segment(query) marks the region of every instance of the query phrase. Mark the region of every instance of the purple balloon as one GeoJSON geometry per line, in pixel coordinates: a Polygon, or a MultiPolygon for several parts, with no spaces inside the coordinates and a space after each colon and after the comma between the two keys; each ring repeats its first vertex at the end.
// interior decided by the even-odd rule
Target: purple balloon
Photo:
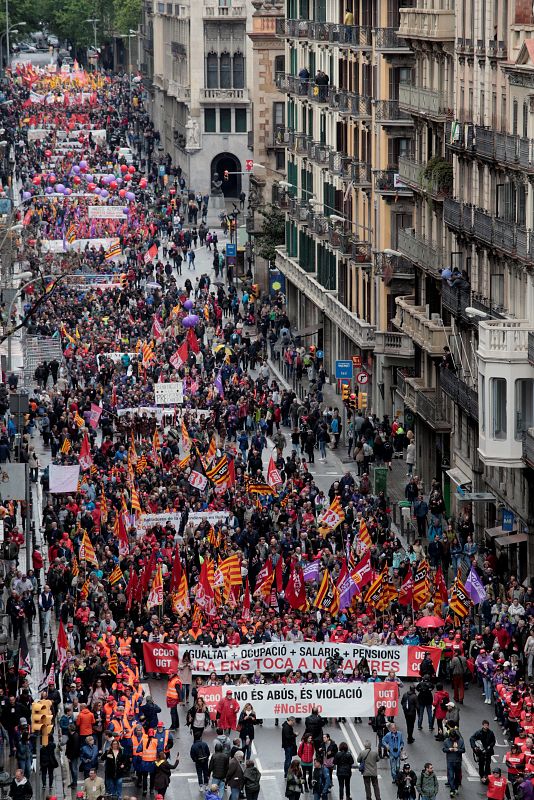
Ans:
{"type": "Polygon", "coordinates": [[[182,325],[187,328],[194,328],[198,322],[199,318],[197,315],[188,315],[182,319],[182,325]]]}
{"type": "Polygon", "coordinates": [[[100,191],[100,195],[103,199],[107,199],[105,198],[109,197],[109,193],[107,190],[103,189],[100,191]]]}
{"type": "Polygon", "coordinates": [[[72,189],[67,187],[68,188],[65,188],[64,194],[68,196],[72,194],[72,189]]]}
{"type": "Polygon", "coordinates": [[[107,175],[102,178],[102,183],[106,184],[107,186],[111,181],[109,175],[107,175]]]}
{"type": "Polygon", "coordinates": [[[115,180],[115,175],[111,173],[110,172],[107,176],[107,177],[109,180],[109,182],[111,182],[115,180]]]}
{"type": "Polygon", "coordinates": [[[93,191],[94,194],[99,195],[100,195],[103,190],[98,187],[95,187],[95,189],[93,191]]]}
{"type": "Polygon", "coordinates": [[[65,192],[65,188],[67,188],[62,184],[57,184],[56,187],[56,192],[63,194],[65,192]]]}
{"type": "Polygon", "coordinates": [[[135,194],[132,192],[126,192],[126,194],[125,196],[128,201],[134,201],[135,199],[135,194]]]}
{"type": "Polygon", "coordinates": [[[73,170],[75,174],[79,174],[80,170],[80,166],[76,165],[73,168],[73,170]]]}
{"type": "Polygon", "coordinates": [[[50,194],[54,191],[52,187],[51,186],[47,186],[45,190],[45,191],[46,194],[50,194]]]}
{"type": "Polygon", "coordinates": [[[88,181],[89,182],[93,182],[94,178],[94,176],[86,173],[85,175],[84,173],[84,179],[88,181]]]}
{"type": "Polygon", "coordinates": [[[26,191],[24,191],[23,194],[23,200],[27,200],[31,198],[32,196],[30,192],[26,191]]]}
{"type": "Polygon", "coordinates": [[[192,300],[191,299],[187,299],[183,304],[183,308],[188,311],[189,311],[193,308],[194,304],[192,300]]]}

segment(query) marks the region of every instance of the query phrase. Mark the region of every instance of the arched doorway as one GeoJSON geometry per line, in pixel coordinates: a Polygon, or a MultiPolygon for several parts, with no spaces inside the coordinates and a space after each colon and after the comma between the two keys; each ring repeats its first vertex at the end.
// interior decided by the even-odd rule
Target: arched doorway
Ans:
{"type": "Polygon", "coordinates": [[[230,153],[225,152],[220,154],[213,159],[211,166],[211,177],[216,171],[223,182],[222,190],[225,197],[238,198],[242,187],[241,174],[235,174],[241,172],[241,165],[239,159],[230,153]],[[228,181],[224,180],[224,171],[228,169],[229,175],[228,181]]]}

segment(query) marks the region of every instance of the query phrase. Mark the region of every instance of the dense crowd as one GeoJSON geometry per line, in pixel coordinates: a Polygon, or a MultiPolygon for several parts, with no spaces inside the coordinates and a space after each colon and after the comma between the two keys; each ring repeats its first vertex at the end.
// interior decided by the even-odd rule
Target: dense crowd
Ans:
{"type": "MultiPolygon", "coordinates": [[[[26,574],[14,564],[5,576],[12,636],[17,642],[31,634],[38,607],[43,635],[56,641],[40,696],[52,700],[73,789],[80,785],[85,798],[123,794],[123,779],[132,776],[142,792],[164,796],[178,762],[172,757],[173,733],[185,723],[193,734],[190,753],[207,800],[216,800],[228,786],[232,800],[257,800],[261,778],[251,750],[261,720],[250,703],[242,707],[233,695],[233,684],[396,684],[402,691],[398,712],[405,719],[406,737],[383,705],[370,718],[377,745],[368,742],[356,761],[346,742],[335,743],[324,730],[329,720],[314,708],[305,718],[304,735],[297,737],[293,716],[281,725],[287,798],[297,800],[303,791],[325,799],[336,776],[341,800],[351,797],[351,774],[359,763],[367,798],[380,798],[376,764],[387,757],[399,798],[435,798],[439,787],[431,762],[417,776],[404,757],[417,729],[427,726],[443,744],[451,797],[459,791],[465,742],[459,717],[466,685],[478,683],[512,745],[507,761],[508,777],[527,800],[533,795],[525,778],[533,764],[532,684],[534,647],[532,590],[500,570],[494,554],[477,548],[470,514],[448,521],[439,482],[435,481],[426,500],[411,468],[405,491],[420,537],[405,547],[392,526],[388,498],[371,490],[370,466],[374,459],[390,466],[394,454],[411,453],[413,431],[360,412],[349,419],[349,440],[359,474],[348,470],[324,492],[317,486],[312,469],[316,448],[324,460],[342,436],[339,410],[327,407],[320,396],[325,374],[320,358],[294,347],[282,293],[263,298],[250,280],[238,288],[214,232],[205,223],[209,197],[187,188],[182,173],[165,158],[166,181],[161,182],[158,165],[147,159],[147,176],[127,166],[115,136],[150,127],[137,89],[132,103],[126,83],[107,77],[88,96],[47,114],[30,100],[31,75],[15,75],[3,123],[16,148],[18,174],[32,207],[19,213],[26,226],[25,256],[36,278],[25,299],[28,332],[60,338],[64,360],[39,364],[22,435],[21,455],[37,474],[39,464],[32,441],[40,436],[51,457],[42,477],[44,500],[41,521],[46,552],[33,551],[33,570],[26,574]],[[194,658],[183,648],[165,689],[172,729],[159,718],[165,711],[142,689],[142,679],[162,677],[146,668],[144,644],[218,647],[303,642],[440,649],[439,672],[427,653],[414,683],[404,687],[396,669],[379,670],[363,655],[349,671],[337,654],[319,669],[244,672],[236,677],[218,670],[194,672],[194,658]],[[98,230],[76,214],[87,202],[46,198],[51,174],[66,188],[76,188],[77,166],[92,178],[103,167],[112,174],[109,191],[121,192],[120,175],[130,174],[129,225],[100,220],[98,230]],[[312,387],[304,401],[273,378],[265,354],[280,343],[298,376],[307,368],[312,387]],[[119,238],[117,254],[102,245],[89,246],[74,258],[67,245],[47,260],[47,281],[42,276],[41,241],[64,238],[73,224],[72,238],[119,238]],[[106,141],[56,157],[55,125],[107,130],[106,141]],[[194,270],[197,245],[212,250],[218,283],[194,270]],[[81,467],[74,490],[57,493],[53,468],[81,467]],[[179,386],[184,400],[156,405],[160,384],[179,386]],[[48,136],[30,142],[22,113],[36,125],[50,124],[48,136]],[[224,687],[215,709],[204,702],[202,688],[224,687]],[[81,278],[107,273],[119,281],[106,287],[81,278]],[[465,588],[467,574],[480,582],[477,596],[465,588]],[[212,727],[217,731],[212,750],[203,734],[212,727]],[[181,280],[184,260],[192,277],[181,280]]],[[[19,768],[10,789],[14,800],[31,797],[30,775],[35,742],[28,724],[33,696],[21,660],[7,671],[0,700],[0,721],[19,768]]],[[[496,738],[487,722],[469,740],[491,800],[502,800],[509,787],[490,762],[496,738]]],[[[40,749],[41,785],[51,788],[58,764],[54,739],[40,749]]],[[[22,541],[16,502],[3,507],[4,534],[16,551],[22,541]]]]}

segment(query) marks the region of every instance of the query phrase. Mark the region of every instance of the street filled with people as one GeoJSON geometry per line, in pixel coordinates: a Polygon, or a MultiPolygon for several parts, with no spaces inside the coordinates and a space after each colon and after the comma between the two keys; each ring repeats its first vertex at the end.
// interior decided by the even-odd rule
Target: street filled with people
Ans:
{"type": "MultiPolygon", "coordinates": [[[[358,797],[432,800],[443,793],[530,800],[534,795],[534,608],[531,585],[522,585],[475,536],[468,503],[459,518],[448,518],[439,480],[426,493],[414,471],[414,431],[364,410],[349,412],[348,433],[355,468],[316,476],[315,457],[332,465],[343,432],[340,411],[322,401],[325,371],[318,352],[294,343],[282,293],[262,294],[249,267],[240,274],[223,246],[236,231],[231,215],[215,227],[209,225],[209,187],[189,187],[179,167],[159,149],[140,83],[79,68],[37,68],[30,64],[13,67],[1,122],[16,152],[17,219],[23,227],[17,260],[33,275],[5,326],[23,325],[25,335],[59,340],[63,357],[39,362],[29,384],[29,411],[20,430],[20,455],[39,484],[39,540],[28,572],[16,555],[24,540],[19,500],[1,506],[5,539],[12,547],[5,571],[4,604],[10,627],[10,658],[0,679],[0,721],[12,800],[27,800],[39,790],[86,798],[182,795],[253,800],[275,789],[291,800],[358,797]],[[376,463],[391,468],[395,458],[407,461],[405,498],[418,537],[409,545],[393,523],[389,496],[374,489],[371,470],[376,463]],[[307,369],[311,389],[302,401],[268,362],[277,345],[299,380],[307,369]],[[33,724],[32,703],[50,699],[54,728],[46,735],[33,724]],[[33,635],[45,647],[45,669],[29,663],[28,644],[33,635]],[[275,736],[275,766],[261,769],[275,736]]],[[[5,419],[1,441],[9,458],[14,421],[5,419]]],[[[9,374],[11,391],[19,381],[9,374]]]]}

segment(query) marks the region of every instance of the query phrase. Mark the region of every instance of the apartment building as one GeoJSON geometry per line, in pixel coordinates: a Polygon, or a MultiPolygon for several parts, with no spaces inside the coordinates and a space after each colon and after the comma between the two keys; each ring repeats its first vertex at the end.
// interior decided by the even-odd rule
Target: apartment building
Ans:
{"type": "Polygon", "coordinates": [[[414,119],[400,107],[400,85],[410,79],[414,56],[404,39],[398,35],[399,7],[395,1],[359,0],[339,4],[338,0],[287,0],[286,16],[279,24],[279,34],[285,41],[286,72],[278,76],[278,87],[287,96],[286,113],[287,174],[281,203],[287,207],[286,244],[278,253],[277,266],[285,276],[289,316],[305,344],[314,344],[323,351],[327,372],[334,378],[336,360],[359,356],[370,380],[367,385],[368,404],[378,413],[389,411],[394,399],[395,371],[414,355],[411,337],[392,328],[397,294],[409,295],[414,281],[414,264],[398,254],[400,232],[412,226],[413,192],[399,177],[400,160],[413,151],[414,119]]]}
{"type": "Polygon", "coordinates": [[[230,173],[222,188],[227,197],[237,197],[243,188],[248,189],[248,180],[241,173],[245,171],[245,162],[250,157],[252,114],[250,88],[253,84],[252,74],[251,41],[246,34],[253,6],[245,0],[182,0],[178,3],[145,0],[143,27],[145,47],[145,81],[150,93],[152,118],[161,135],[160,145],[182,169],[191,188],[209,193],[213,174],[217,172],[221,177],[226,170],[230,173]]]}
{"type": "Polygon", "coordinates": [[[530,530],[532,521],[534,448],[534,309],[530,266],[534,253],[534,212],[532,183],[534,135],[531,96],[534,83],[534,23],[531,4],[501,0],[490,3],[473,0],[460,4],[439,0],[401,11],[400,30],[416,56],[411,85],[401,87],[400,106],[414,117],[415,130],[413,158],[399,162],[401,179],[413,188],[416,199],[413,226],[399,237],[399,251],[415,264],[414,293],[397,299],[396,327],[414,338],[415,358],[408,370],[397,373],[397,391],[416,430],[418,461],[426,486],[434,476],[443,484],[451,513],[469,507],[479,533],[495,540],[498,551],[506,555],[512,568],[524,576],[534,552],[530,530]],[[444,280],[440,270],[464,270],[462,279],[444,280]],[[508,526],[502,527],[502,510],[512,512],[508,526]]]}

